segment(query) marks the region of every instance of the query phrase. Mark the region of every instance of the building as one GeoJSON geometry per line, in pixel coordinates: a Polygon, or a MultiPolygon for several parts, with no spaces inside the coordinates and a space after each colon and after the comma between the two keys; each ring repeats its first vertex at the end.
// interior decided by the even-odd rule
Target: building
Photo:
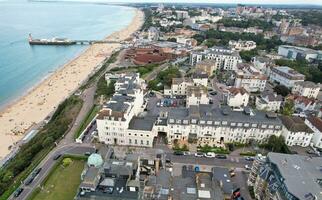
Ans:
{"type": "Polygon", "coordinates": [[[165,88],[164,90],[164,94],[167,95],[173,96],[182,95],[187,95],[188,87],[193,86],[193,80],[191,78],[183,77],[181,78],[173,78],[172,81],[171,88],[165,88]]]}
{"type": "Polygon", "coordinates": [[[270,77],[269,77],[271,82],[276,82],[289,88],[295,87],[294,86],[297,81],[298,82],[302,82],[305,80],[305,76],[302,74],[301,74],[293,69],[290,68],[286,66],[278,66],[280,67],[275,67],[271,68],[270,77]]]}
{"type": "Polygon", "coordinates": [[[255,157],[254,161],[253,161],[251,170],[248,177],[247,184],[250,186],[254,186],[258,175],[258,173],[260,169],[266,161],[266,156],[260,155],[262,154],[257,154],[255,157]]]}
{"type": "Polygon", "coordinates": [[[260,73],[260,71],[253,67],[253,66],[245,64],[246,65],[241,64],[235,72],[235,82],[234,86],[238,88],[242,87],[246,89],[249,92],[261,92],[265,90],[267,78],[266,76],[260,73]]]}
{"type": "Polygon", "coordinates": [[[205,72],[209,75],[207,76],[211,76],[214,72],[215,71],[217,70],[217,66],[218,66],[216,62],[212,60],[211,60],[206,59],[201,61],[196,64],[196,70],[205,72]]]}
{"type": "Polygon", "coordinates": [[[159,39],[160,35],[160,31],[155,27],[150,27],[148,30],[148,40],[153,41],[157,41],[159,39]]]}
{"type": "Polygon", "coordinates": [[[127,49],[125,54],[124,59],[127,60],[131,61],[133,64],[138,65],[144,65],[156,63],[161,63],[173,59],[177,56],[171,52],[166,52],[167,49],[164,49],[156,46],[152,46],[148,45],[150,46],[144,46],[136,48],[133,48],[127,49]]]}
{"type": "Polygon", "coordinates": [[[312,116],[310,116],[305,119],[305,124],[311,129],[312,129],[314,133],[311,142],[312,142],[314,147],[322,149],[322,120],[320,118],[312,116]]]}
{"type": "Polygon", "coordinates": [[[188,87],[188,89],[186,99],[186,106],[189,107],[193,105],[208,104],[209,104],[209,99],[208,95],[207,88],[201,85],[197,85],[199,86],[192,86],[188,87]]]}
{"type": "Polygon", "coordinates": [[[315,50],[307,48],[294,46],[285,45],[281,45],[278,49],[278,54],[286,58],[291,59],[295,59],[293,60],[300,59],[305,59],[309,61],[313,61],[317,59],[318,59],[319,52],[315,50]]]}
{"type": "Polygon", "coordinates": [[[176,11],[176,15],[178,20],[189,18],[189,14],[188,11],[186,11],[176,10],[175,13],[176,11]]]}
{"type": "Polygon", "coordinates": [[[282,130],[282,124],[280,120],[276,115],[268,114],[266,112],[258,111],[254,111],[246,107],[243,111],[232,111],[229,107],[219,108],[213,108],[212,105],[200,105],[198,106],[191,106],[188,108],[174,108],[165,113],[160,115],[155,125],[155,130],[159,132],[166,132],[169,143],[174,141],[172,140],[196,140],[199,145],[211,145],[219,146],[227,142],[235,142],[246,143],[252,140],[258,141],[260,143],[265,141],[272,135],[280,136],[282,130]]]}
{"type": "Polygon", "coordinates": [[[270,152],[267,156],[266,162],[259,168],[254,186],[254,191],[256,199],[260,199],[264,200],[269,199],[283,200],[286,199],[295,200],[299,199],[308,200],[317,200],[322,199],[321,188],[321,182],[322,176],[321,169],[322,157],[311,157],[292,154],[283,154],[270,152]]]}
{"type": "Polygon", "coordinates": [[[208,84],[208,74],[204,72],[200,71],[195,71],[192,75],[191,77],[193,81],[194,84],[197,85],[201,85],[207,88],[208,84]]]}
{"type": "Polygon", "coordinates": [[[290,95],[286,98],[294,101],[294,106],[295,110],[299,112],[312,111],[317,107],[317,100],[313,98],[309,98],[302,96],[292,95],[290,95]]]}
{"type": "Polygon", "coordinates": [[[263,74],[267,76],[269,76],[270,72],[270,69],[273,64],[273,60],[267,57],[257,56],[252,58],[252,62],[253,66],[257,69],[263,74]]]}
{"type": "Polygon", "coordinates": [[[249,95],[248,91],[241,87],[241,88],[230,87],[224,95],[224,97],[226,100],[228,106],[233,107],[246,107],[248,104],[249,99],[249,95]]]}
{"type": "Polygon", "coordinates": [[[316,99],[318,95],[320,90],[320,86],[312,82],[308,81],[304,81],[302,82],[297,82],[295,83],[293,88],[292,89],[292,94],[293,94],[310,98],[312,98],[316,99]]]}
{"type": "Polygon", "coordinates": [[[187,95],[188,91],[188,88],[192,86],[196,86],[200,85],[206,87],[207,87],[208,82],[208,78],[207,74],[203,73],[204,74],[197,73],[199,74],[194,74],[192,77],[188,78],[189,77],[173,78],[172,81],[171,88],[164,88],[164,93],[165,95],[174,96],[183,96],[187,95]]]}
{"type": "Polygon", "coordinates": [[[283,124],[283,130],[282,135],[283,135],[285,139],[285,143],[289,146],[295,146],[293,145],[305,147],[309,146],[310,143],[313,135],[313,130],[308,127],[300,117],[292,116],[281,116],[280,118],[283,124]]]}
{"type": "Polygon", "coordinates": [[[264,92],[260,94],[262,95],[256,97],[256,103],[255,101],[256,107],[256,109],[261,110],[270,111],[275,112],[280,110],[281,105],[283,101],[283,97],[280,95],[275,94],[277,93],[268,92],[264,92]]]}
{"type": "Polygon", "coordinates": [[[214,47],[200,52],[192,52],[190,55],[190,64],[193,66],[200,62],[201,61],[206,59],[215,61],[217,65],[216,67],[219,69],[228,70],[236,70],[237,68],[237,64],[242,62],[241,57],[240,57],[238,52],[233,50],[221,47],[214,47]]]}
{"type": "Polygon", "coordinates": [[[152,128],[153,128],[154,119],[151,116],[147,119],[138,116],[143,111],[144,107],[142,84],[144,81],[139,78],[139,74],[125,74],[118,79],[118,80],[115,84],[115,93],[111,99],[111,100],[106,103],[103,108],[98,114],[97,118],[96,118],[99,141],[106,144],[121,145],[139,146],[152,147],[155,134],[152,128]]]}
{"type": "Polygon", "coordinates": [[[239,41],[230,40],[229,43],[229,47],[234,50],[239,51],[249,51],[256,48],[256,42],[252,41],[248,41],[238,40],[239,41]]]}

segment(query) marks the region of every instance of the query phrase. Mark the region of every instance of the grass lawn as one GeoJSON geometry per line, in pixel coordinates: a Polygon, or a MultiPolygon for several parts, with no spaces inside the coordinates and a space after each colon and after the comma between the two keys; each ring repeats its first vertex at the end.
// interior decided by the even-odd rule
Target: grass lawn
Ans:
{"type": "Polygon", "coordinates": [[[84,166],[85,161],[83,160],[73,159],[73,162],[68,166],[64,168],[61,164],[57,166],[54,170],[49,176],[47,180],[44,184],[43,189],[38,192],[31,200],[72,200],[76,194],[79,185],[81,181],[80,176],[84,166]]]}
{"type": "Polygon", "coordinates": [[[100,107],[95,105],[92,108],[87,114],[85,118],[81,123],[80,125],[76,131],[74,135],[74,139],[77,139],[85,129],[88,125],[93,119],[96,115],[100,109],[100,107]]]}

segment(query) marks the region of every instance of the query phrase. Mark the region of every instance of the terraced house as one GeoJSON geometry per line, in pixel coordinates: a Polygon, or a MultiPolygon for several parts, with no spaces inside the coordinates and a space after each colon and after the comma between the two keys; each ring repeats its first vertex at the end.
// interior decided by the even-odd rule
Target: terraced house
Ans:
{"type": "Polygon", "coordinates": [[[236,142],[245,143],[254,140],[261,142],[263,142],[272,135],[279,136],[282,132],[282,124],[279,118],[274,114],[270,114],[265,112],[257,111],[256,112],[248,108],[241,112],[239,111],[232,111],[229,107],[219,108],[212,108],[211,105],[201,105],[197,106],[191,106],[188,108],[181,108],[171,109],[169,112],[161,114],[155,125],[155,131],[162,132],[166,132],[169,142],[170,142],[176,139],[181,140],[197,140],[199,145],[204,145],[206,144],[219,146],[226,142],[236,142]]]}

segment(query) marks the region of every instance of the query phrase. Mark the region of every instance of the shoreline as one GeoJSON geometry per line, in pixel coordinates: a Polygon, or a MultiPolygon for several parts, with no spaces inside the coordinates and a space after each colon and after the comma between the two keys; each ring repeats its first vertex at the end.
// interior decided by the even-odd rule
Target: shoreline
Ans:
{"type": "MultiPolygon", "coordinates": [[[[110,57],[113,52],[121,46],[121,44],[93,44],[86,48],[77,55],[58,67],[58,68],[43,78],[33,86],[23,95],[19,96],[7,104],[0,108],[0,124],[2,125],[0,128],[0,160],[10,153],[9,147],[13,145],[25,136],[26,132],[33,126],[41,122],[56,109],[59,104],[75,92],[89,77],[93,73],[97,70],[100,65],[106,58],[110,57]]],[[[142,11],[138,9],[129,7],[135,11],[134,16],[130,24],[118,31],[112,33],[104,37],[104,39],[117,40],[123,41],[128,38],[141,27],[144,21],[144,15],[142,11]]]]}

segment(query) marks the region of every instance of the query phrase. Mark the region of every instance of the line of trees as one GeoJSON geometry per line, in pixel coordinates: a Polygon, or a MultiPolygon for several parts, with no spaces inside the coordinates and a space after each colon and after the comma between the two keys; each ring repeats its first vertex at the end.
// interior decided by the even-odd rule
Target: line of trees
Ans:
{"type": "Polygon", "coordinates": [[[262,20],[258,19],[254,19],[240,20],[241,21],[234,20],[230,18],[226,18],[219,20],[218,23],[222,23],[225,27],[235,27],[242,28],[257,27],[264,30],[265,31],[270,31],[273,29],[274,25],[270,22],[269,22],[262,20]]]}

